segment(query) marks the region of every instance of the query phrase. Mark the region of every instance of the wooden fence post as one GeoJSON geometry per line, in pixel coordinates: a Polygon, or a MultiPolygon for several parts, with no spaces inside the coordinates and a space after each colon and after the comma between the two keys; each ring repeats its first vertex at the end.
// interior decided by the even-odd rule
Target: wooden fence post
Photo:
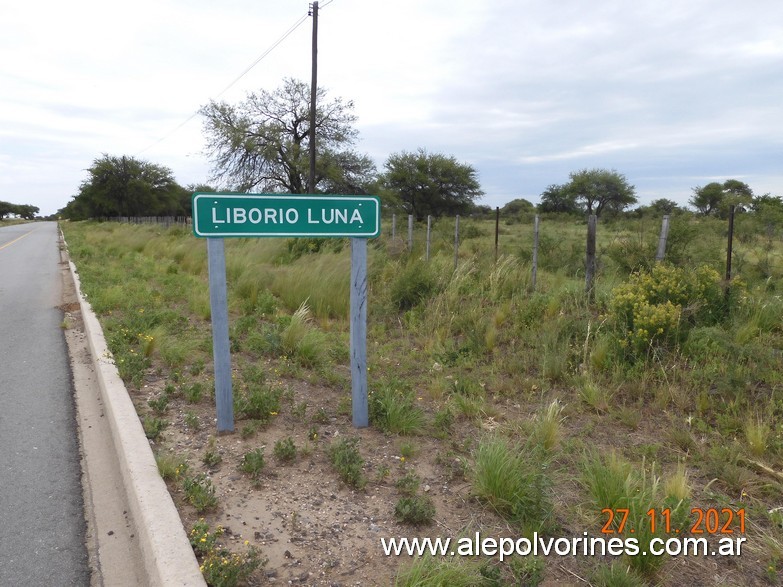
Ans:
{"type": "Polygon", "coordinates": [[[414,219],[413,215],[408,215],[408,249],[411,253],[413,249],[413,229],[414,219]]]}
{"type": "Polygon", "coordinates": [[[429,261],[430,257],[431,235],[432,216],[428,214],[427,219],[426,245],[425,260],[429,261]]]}
{"type": "Polygon", "coordinates": [[[495,263],[497,263],[498,257],[499,233],[499,207],[496,207],[495,230],[495,242],[494,257],[495,263]]]}
{"type": "Polygon", "coordinates": [[[534,222],[533,247],[532,258],[532,288],[535,292],[536,287],[537,273],[538,256],[539,234],[539,215],[535,215],[534,222]]]}
{"type": "Polygon", "coordinates": [[[597,220],[596,215],[591,214],[588,218],[585,271],[586,272],[585,283],[586,293],[590,302],[594,299],[594,282],[596,267],[596,230],[597,220]]]}
{"type": "Polygon", "coordinates": [[[454,268],[456,271],[458,264],[458,260],[459,238],[459,222],[461,216],[457,215],[455,221],[455,226],[454,249],[454,268]]]}
{"type": "Polygon", "coordinates": [[[727,244],[726,270],[725,279],[725,292],[726,312],[729,313],[730,292],[730,288],[732,265],[733,243],[734,220],[735,214],[735,206],[731,205],[729,209],[728,237],[727,244]]]}
{"type": "Polygon", "coordinates": [[[661,262],[664,260],[669,227],[669,215],[664,215],[663,218],[662,224],[656,256],[656,262],[661,262]]]}

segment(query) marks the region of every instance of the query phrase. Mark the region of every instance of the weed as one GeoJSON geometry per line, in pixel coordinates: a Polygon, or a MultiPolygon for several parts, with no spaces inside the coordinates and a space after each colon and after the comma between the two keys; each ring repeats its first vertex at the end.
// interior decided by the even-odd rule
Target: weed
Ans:
{"type": "Polygon", "coordinates": [[[329,415],[323,407],[320,407],[316,412],[316,413],[313,417],[313,423],[324,425],[329,423],[330,419],[329,415]]]}
{"type": "Polygon", "coordinates": [[[442,436],[447,435],[451,430],[455,420],[453,412],[450,406],[447,405],[435,413],[433,424],[437,432],[442,436]]]}
{"type": "Polygon", "coordinates": [[[591,583],[597,587],[645,587],[646,582],[633,571],[630,567],[616,563],[609,565],[601,565],[593,572],[591,583]]]}
{"type": "Polygon", "coordinates": [[[256,420],[262,423],[266,423],[270,418],[278,414],[280,410],[280,400],[281,392],[267,387],[263,386],[261,387],[255,387],[244,393],[238,393],[234,395],[234,410],[238,417],[243,418],[256,420]]]}
{"type": "Polygon", "coordinates": [[[210,469],[214,468],[222,462],[222,457],[216,446],[216,440],[214,436],[210,436],[207,445],[207,449],[201,461],[210,469]]]}
{"type": "Polygon", "coordinates": [[[210,532],[209,525],[200,519],[194,526],[189,534],[189,539],[195,553],[201,560],[200,569],[208,585],[215,587],[234,587],[245,582],[256,569],[265,565],[266,561],[261,559],[257,550],[250,546],[245,554],[232,553],[220,544],[219,540],[223,533],[223,529],[219,526],[214,532],[210,532]]]}
{"type": "Polygon", "coordinates": [[[263,425],[263,423],[258,420],[251,420],[246,424],[244,424],[239,432],[239,434],[242,438],[246,440],[256,435],[263,425]]]}
{"type": "Polygon", "coordinates": [[[188,466],[185,460],[179,456],[168,453],[156,453],[155,458],[160,476],[166,481],[173,482],[177,482],[188,472],[188,466]]]}
{"type": "Polygon", "coordinates": [[[666,559],[651,555],[650,544],[653,539],[665,535],[664,524],[659,523],[654,527],[649,518],[649,510],[658,512],[668,507],[671,528],[683,528],[690,511],[690,491],[684,466],[680,464],[673,476],[665,481],[663,495],[660,490],[661,478],[656,475],[654,465],[648,472],[644,463],[637,469],[613,452],[603,457],[596,454],[586,456],[583,467],[583,482],[588,490],[598,511],[627,511],[627,518],[615,514],[611,521],[614,529],[620,531],[620,523],[628,525],[623,531],[634,530],[641,553],[627,558],[629,566],[642,575],[648,577],[654,575],[666,559]]]}
{"type": "Polygon", "coordinates": [[[424,412],[415,404],[412,393],[397,390],[391,384],[371,394],[369,401],[369,414],[371,422],[382,430],[393,433],[408,435],[421,433],[425,420],[424,412]]]}
{"type": "Polygon", "coordinates": [[[258,480],[259,476],[265,465],[264,453],[262,448],[257,448],[248,452],[243,455],[240,464],[240,470],[250,476],[254,480],[258,480]]]}
{"type": "Polygon", "coordinates": [[[148,400],[148,404],[155,414],[160,415],[164,415],[167,410],[169,402],[169,398],[167,394],[162,394],[160,397],[148,400]]]}
{"type": "Polygon", "coordinates": [[[217,507],[218,502],[215,488],[210,478],[206,475],[202,473],[192,477],[186,477],[183,482],[183,487],[186,499],[195,509],[199,514],[217,507]]]}
{"type": "Polygon", "coordinates": [[[185,424],[189,430],[196,431],[200,430],[200,421],[198,415],[191,411],[187,411],[184,416],[184,420],[185,424]]]}
{"type": "Polygon", "coordinates": [[[276,441],[273,449],[273,453],[277,460],[283,463],[291,463],[296,459],[297,453],[296,445],[291,437],[285,437],[287,438],[276,441]]]}
{"type": "Polygon", "coordinates": [[[144,416],[142,422],[144,431],[147,438],[153,441],[157,440],[161,435],[163,431],[168,425],[168,421],[161,418],[144,416]]]}
{"type": "Polygon", "coordinates": [[[474,453],[474,462],[472,478],[473,492],[476,496],[503,517],[534,530],[546,528],[553,516],[553,507],[548,496],[550,481],[545,472],[546,462],[541,452],[534,447],[516,445],[499,436],[488,436],[481,439],[474,453]]]}
{"type": "Polygon", "coordinates": [[[291,410],[291,416],[300,421],[304,421],[306,414],[308,406],[307,402],[303,401],[294,405],[291,410]]]}
{"type": "Polygon", "coordinates": [[[759,416],[755,418],[749,418],[745,423],[744,431],[746,440],[751,454],[757,457],[763,456],[767,449],[768,441],[771,431],[770,425],[759,416]]]}
{"type": "Polygon", "coordinates": [[[581,383],[579,390],[580,397],[587,405],[591,407],[599,413],[604,413],[608,411],[611,405],[612,394],[608,391],[606,387],[599,384],[589,379],[584,379],[581,383]]]}
{"type": "Polygon", "coordinates": [[[394,512],[396,517],[400,522],[417,526],[430,524],[435,516],[435,507],[431,498],[426,495],[414,495],[400,498],[396,504],[394,512]]]}
{"type": "Polygon", "coordinates": [[[564,407],[558,399],[554,399],[547,407],[538,414],[534,423],[534,427],[533,436],[540,445],[545,449],[549,451],[555,448],[560,440],[561,430],[561,425],[564,419],[561,415],[564,407]]]}
{"type": "Polygon", "coordinates": [[[542,559],[534,556],[528,556],[524,557],[515,557],[510,561],[509,566],[515,582],[514,584],[535,587],[540,584],[544,576],[544,563],[542,559]]]}
{"type": "Polygon", "coordinates": [[[410,565],[403,568],[399,571],[394,583],[394,587],[432,587],[436,586],[449,587],[480,587],[488,584],[486,580],[481,574],[479,566],[470,562],[465,562],[455,557],[448,559],[443,559],[430,556],[422,556],[410,565]]]}
{"type": "Polygon", "coordinates": [[[195,404],[199,403],[202,399],[204,392],[204,385],[200,382],[196,382],[185,388],[185,397],[188,403],[195,404]]]}
{"type": "Polygon", "coordinates": [[[395,486],[400,493],[405,496],[412,496],[416,494],[420,485],[421,480],[415,473],[410,472],[396,481],[395,486]]]}
{"type": "Polygon", "coordinates": [[[310,323],[310,309],[304,301],[291,317],[289,323],[282,331],[280,335],[280,343],[282,351],[293,357],[304,367],[315,367],[324,364],[328,355],[324,352],[325,344],[325,339],[322,333],[314,329],[310,323]]]}
{"type": "Polygon", "coordinates": [[[363,467],[364,461],[358,450],[358,438],[342,439],[333,441],[329,448],[329,457],[335,469],[343,482],[355,489],[363,489],[367,481],[363,473],[363,467]]]}
{"type": "Polygon", "coordinates": [[[437,290],[437,281],[431,266],[420,261],[415,261],[410,263],[399,272],[391,285],[390,290],[391,301],[398,309],[403,311],[411,309],[431,296],[437,290]]]}
{"type": "Polygon", "coordinates": [[[417,452],[417,448],[413,443],[409,442],[403,442],[400,446],[400,455],[406,459],[410,459],[414,457],[417,452]]]}

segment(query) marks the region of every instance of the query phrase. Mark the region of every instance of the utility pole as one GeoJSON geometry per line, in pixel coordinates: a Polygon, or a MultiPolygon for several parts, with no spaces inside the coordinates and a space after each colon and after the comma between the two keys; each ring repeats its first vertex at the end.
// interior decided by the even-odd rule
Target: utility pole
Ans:
{"type": "Polygon", "coordinates": [[[310,14],[313,18],[312,41],[312,66],[311,89],[310,116],[309,143],[309,150],[310,160],[308,184],[308,193],[313,194],[315,190],[316,145],[316,106],[317,84],[317,45],[318,23],[318,2],[314,1],[311,5],[310,14]]]}

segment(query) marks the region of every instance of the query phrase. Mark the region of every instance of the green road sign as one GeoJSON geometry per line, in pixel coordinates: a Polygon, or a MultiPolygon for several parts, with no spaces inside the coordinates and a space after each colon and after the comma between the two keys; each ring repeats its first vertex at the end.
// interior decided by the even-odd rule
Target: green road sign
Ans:
{"type": "Polygon", "coordinates": [[[374,196],[312,195],[267,194],[225,194],[195,193],[192,198],[193,230],[196,237],[337,237],[374,238],[380,235],[380,200],[374,196]]]}

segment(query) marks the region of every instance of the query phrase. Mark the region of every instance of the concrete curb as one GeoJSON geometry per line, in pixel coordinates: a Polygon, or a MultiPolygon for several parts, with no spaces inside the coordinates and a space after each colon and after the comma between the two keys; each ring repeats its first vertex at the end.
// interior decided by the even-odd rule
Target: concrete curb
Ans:
{"type": "Polygon", "coordinates": [[[107,346],[102,329],[90,305],[83,296],[75,265],[69,261],[71,273],[79,300],[85,331],[94,364],[101,395],[106,412],[129,504],[131,517],[135,525],[146,572],[150,585],[165,587],[172,586],[206,586],[205,582],[176,508],[165,484],[159,474],[153,454],[134,406],[120,377],[107,346]]]}

